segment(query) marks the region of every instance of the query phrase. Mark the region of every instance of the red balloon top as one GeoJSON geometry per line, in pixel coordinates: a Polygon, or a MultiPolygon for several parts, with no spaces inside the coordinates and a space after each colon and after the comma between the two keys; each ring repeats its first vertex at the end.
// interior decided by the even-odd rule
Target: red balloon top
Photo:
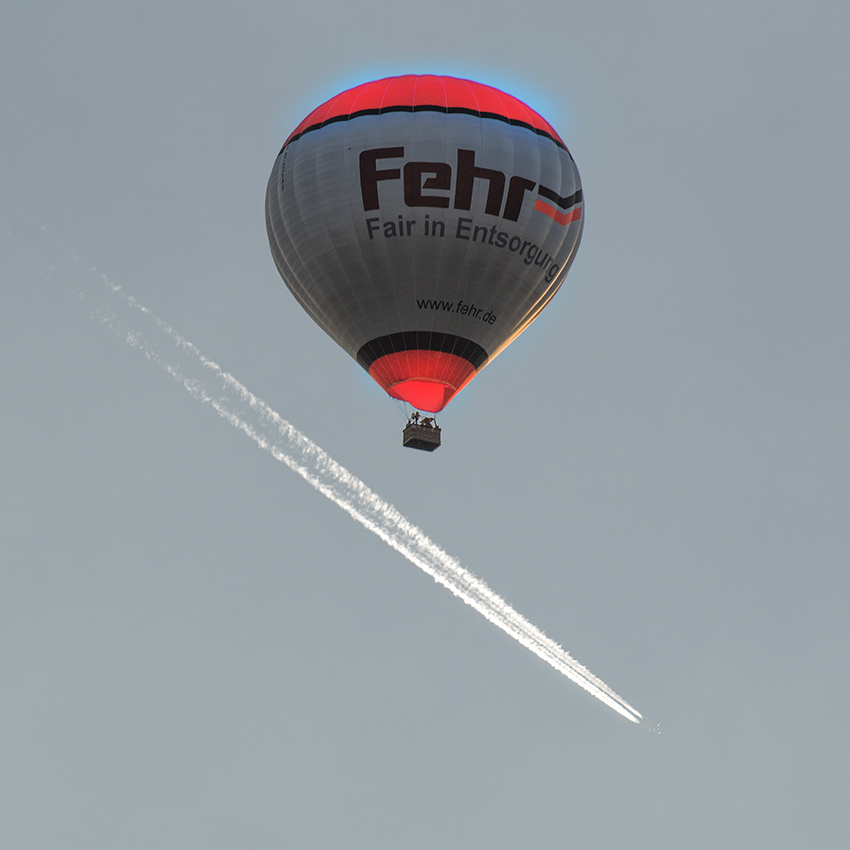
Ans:
{"type": "Polygon", "coordinates": [[[309,130],[316,129],[331,121],[345,120],[363,114],[380,114],[384,112],[428,110],[465,113],[502,120],[508,123],[527,127],[538,133],[549,137],[560,146],[565,147],[564,143],[551,125],[537,113],[518,99],[490,86],[453,77],[432,75],[404,75],[365,83],[345,91],[329,100],[311,112],[296,128],[286,141],[284,146],[309,130]]]}

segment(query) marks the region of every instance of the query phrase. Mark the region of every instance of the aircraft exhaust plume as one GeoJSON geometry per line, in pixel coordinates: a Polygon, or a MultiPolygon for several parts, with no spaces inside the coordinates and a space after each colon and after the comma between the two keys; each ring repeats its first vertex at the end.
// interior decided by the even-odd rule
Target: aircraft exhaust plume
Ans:
{"type": "MultiPolygon", "coordinates": [[[[170,375],[188,391],[275,458],[303,477],[308,483],[410,561],[544,661],[627,719],[643,725],[643,715],[524,617],[390,505],[227,372],[202,354],[194,345],[103,275],[98,277],[108,290],[101,296],[77,289],[76,295],[92,302],[92,315],[170,375]]],[[[84,265],[78,257],[69,255],[76,262],[84,265]]]]}

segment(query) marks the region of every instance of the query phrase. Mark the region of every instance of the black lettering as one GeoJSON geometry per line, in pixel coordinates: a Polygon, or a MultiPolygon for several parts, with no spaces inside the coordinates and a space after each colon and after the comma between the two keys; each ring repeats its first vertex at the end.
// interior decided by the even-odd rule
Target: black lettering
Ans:
{"type": "Polygon", "coordinates": [[[487,180],[489,185],[485,214],[499,215],[504,194],[505,176],[501,171],[475,167],[475,152],[471,150],[459,149],[457,163],[457,176],[455,190],[454,209],[470,210],[475,178],[487,180]]]}
{"type": "Polygon", "coordinates": [[[508,244],[508,235],[505,231],[500,231],[497,236],[495,243],[494,243],[496,247],[503,248],[508,244]]]}
{"type": "Polygon", "coordinates": [[[482,242],[486,241],[488,231],[486,227],[482,226],[475,226],[473,230],[472,241],[478,241],[478,233],[481,232],[482,234],[482,242]]]}
{"type": "Polygon", "coordinates": [[[503,219],[517,221],[521,210],[525,192],[528,190],[533,190],[537,184],[534,182],[518,176],[513,176],[510,181],[503,219]]]}
{"type": "Polygon", "coordinates": [[[359,159],[361,191],[364,211],[374,210],[380,208],[377,181],[400,179],[401,173],[399,168],[379,170],[376,168],[378,159],[404,157],[404,147],[393,147],[391,148],[381,148],[361,151],[359,159]]]}
{"type": "Polygon", "coordinates": [[[368,232],[370,240],[374,238],[373,234],[378,231],[379,228],[377,223],[380,221],[376,216],[375,218],[368,218],[366,221],[368,232]]]}
{"type": "Polygon", "coordinates": [[[451,168],[447,163],[435,162],[409,162],[404,167],[404,196],[405,204],[410,207],[431,207],[448,208],[450,198],[439,196],[421,194],[423,189],[434,189],[449,190],[451,186],[451,168]],[[430,174],[435,175],[428,178],[422,183],[422,174],[430,174]]]}
{"type": "Polygon", "coordinates": [[[472,223],[472,219],[469,219],[461,217],[458,221],[456,233],[456,238],[467,240],[469,240],[469,236],[461,234],[468,233],[470,229],[468,223],[472,223]]]}
{"type": "Polygon", "coordinates": [[[466,304],[462,299],[455,303],[441,300],[425,299],[416,299],[416,304],[419,309],[441,311],[455,313],[477,319],[490,325],[494,324],[498,317],[490,309],[482,315],[483,308],[476,307],[474,303],[470,304],[466,304]]]}

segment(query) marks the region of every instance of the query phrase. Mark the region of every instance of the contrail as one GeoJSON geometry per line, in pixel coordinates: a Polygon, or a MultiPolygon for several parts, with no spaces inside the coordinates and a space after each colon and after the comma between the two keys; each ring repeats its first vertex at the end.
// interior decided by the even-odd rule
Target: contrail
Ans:
{"type": "MultiPolygon", "coordinates": [[[[621,715],[636,723],[642,723],[641,714],[477,578],[390,505],[265,403],[134,298],[100,274],[100,279],[108,288],[108,294],[92,307],[92,315],[164,370],[197,399],[213,408],[219,415],[292,470],[364,526],[518,642],[621,715]]],[[[88,292],[76,292],[81,298],[89,298],[88,292]]],[[[78,257],[71,255],[75,261],[84,265],[78,257]]]]}

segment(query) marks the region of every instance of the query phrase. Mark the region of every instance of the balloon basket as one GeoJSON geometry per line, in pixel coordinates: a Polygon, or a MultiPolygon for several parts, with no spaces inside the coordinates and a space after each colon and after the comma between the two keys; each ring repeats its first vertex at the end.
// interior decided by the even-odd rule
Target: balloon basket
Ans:
{"type": "Polygon", "coordinates": [[[420,420],[418,414],[414,414],[415,419],[409,420],[403,431],[403,446],[429,452],[436,450],[441,444],[441,428],[437,426],[432,417],[426,417],[420,420]]]}

